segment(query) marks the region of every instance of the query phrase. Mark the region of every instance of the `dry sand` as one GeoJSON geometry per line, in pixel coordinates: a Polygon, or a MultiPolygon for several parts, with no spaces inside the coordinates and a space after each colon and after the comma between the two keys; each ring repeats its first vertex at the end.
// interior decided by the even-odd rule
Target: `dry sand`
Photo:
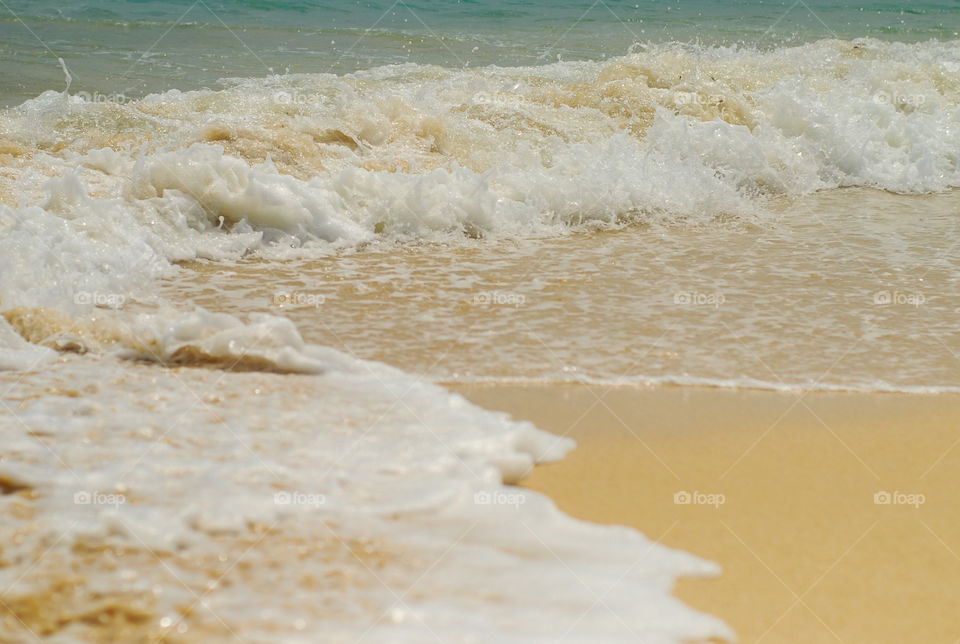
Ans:
{"type": "Polygon", "coordinates": [[[523,485],[550,495],[565,512],[586,520],[635,526],[651,538],[720,563],[725,571],[718,579],[681,581],[675,594],[694,607],[721,617],[737,631],[741,642],[960,643],[960,396],[943,395],[790,393],[676,387],[498,386],[451,386],[482,407],[501,410],[578,441],[578,448],[561,463],[538,467],[523,485]]]}

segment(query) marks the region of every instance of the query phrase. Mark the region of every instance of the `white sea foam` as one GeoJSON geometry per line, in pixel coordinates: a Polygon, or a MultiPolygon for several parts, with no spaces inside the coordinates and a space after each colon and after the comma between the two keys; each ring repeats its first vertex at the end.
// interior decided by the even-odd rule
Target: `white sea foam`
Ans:
{"type": "Polygon", "coordinates": [[[302,237],[315,236],[324,241],[345,241],[357,243],[369,237],[370,233],[345,217],[346,206],[336,193],[320,186],[298,180],[290,176],[254,169],[242,160],[222,155],[222,150],[211,146],[195,145],[184,151],[162,153],[140,162],[133,170],[131,193],[133,200],[186,196],[195,199],[208,215],[218,221],[222,218],[230,225],[244,222],[261,229],[279,229],[302,237]]]}
{"type": "Polygon", "coordinates": [[[838,382],[765,380],[747,377],[721,378],[687,375],[650,376],[641,374],[632,376],[600,378],[572,374],[564,378],[471,377],[463,379],[452,378],[447,381],[451,383],[532,386],[575,385],[588,385],[605,388],[627,388],[673,386],[781,392],[798,395],[810,392],[875,394],[895,393],[921,395],[960,394],[960,386],[950,385],[909,385],[892,383],[877,379],[871,381],[842,383],[838,382]]]}
{"type": "MultiPolygon", "coordinates": [[[[830,186],[865,185],[900,191],[926,191],[960,185],[957,164],[958,87],[949,66],[960,64],[958,46],[947,43],[906,45],[865,40],[855,43],[828,41],[773,51],[660,48],[608,62],[559,64],[538,68],[455,71],[411,65],[379,69],[347,76],[292,76],[240,82],[223,91],[171,92],[124,105],[91,103],[50,92],[7,113],[2,120],[3,137],[29,148],[62,148],[58,154],[37,153],[30,169],[77,166],[97,171],[98,190],[124,200],[127,207],[160,210],[186,198],[195,201],[209,221],[283,230],[300,238],[360,242],[376,232],[411,234],[456,230],[486,233],[594,219],[602,221],[653,213],[700,217],[751,210],[745,197],[761,194],[798,194],[830,186]]],[[[186,218],[194,228],[203,226],[196,213],[186,218]]]]}
{"type": "Polygon", "coordinates": [[[455,70],[410,65],[377,69],[348,76],[290,76],[238,82],[224,91],[172,92],[125,104],[92,103],[51,91],[0,116],[0,140],[9,151],[0,180],[4,234],[2,306],[29,304],[62,307],[68,291],[125,292],[171,270],[168,262],[195,257],[225,258],[258,249],[360,244],[377,236],[490,235],[548,232],[570,224],[650,219],[707,222],[718,216],[762,217],[762,196],[804,194],[820,188],[859,185],[904,192],[938,190],[960,185],[960,88],[951,70],[960,64],[960,50],[955,43],[896,44],[866,40],[854,43],[827,41],[772,51],[661,47],[608,62],[556,64],[539,68],[455,70]]]}
{"type": "MultiPolygon", "coordinates": [[[[665,217],[674,221],[756,213],[755,196],[797,195],[823,188],[858,185],[904,192],[938,190],[960,185],[957,161],[960,91],[949,66],[960,64],[960,51],[952,43],[899,44],[866,40],[853,43],[829,41],[772,51],[662,47],[603,63],[562,63],[539,68],[455,70],[410,65],[377,69],[348,76],[290,76],[238,82],[224,91],[171,92],[126,104],[89,103],[51,91],[0,118],[2,137],[24,148],[16,177],[19,195],[42,194],[39,172],[62,175],[74,167],[97,197],[119,199],[128,218],[141,214],[141,222],[176,214],[193,231],[222,226],[281,231],[299,240],[357,244],[377,234],[417,236],[448,232],[491,235],[548,229],[559,224],[665,217]]],[[[49,207],[77,208],[83,202],[77,182],[59,188],[49,207]]]]}
{"type": "Polygon", "coordinates": [[[49,348],[29,343],[10,326],[4,318],[0,317],[0,371],[10,370],[17,371],[24,371],[44,367],[54,362],[56,358],[56,352],[49,348]]]}
{"type": "Polygon", "coordinates": [[[181,625],[196,637],[227,629],[248,641],[351,641],[365,633],[376,641],[421,641],[435,633],[445,640],[466,641],[468,632],[503,641],[545,641],[568,635],[574,641],[676,641],[730,634],[718,621],[695,613],[667,595],[675,576],[715,574],[716,567],[689,555],[665,549],[629,529],[587,525],[565,517],[544,496],[500,484],[520,478],[537,462],[560,458],[572,442],[471,406],[463,399],[379,364],[363,363],[328,352],[326,375],[298,377],[191,370],[166,371],[74,357],[47,371],[0,378],[17,415],[0,407],[6,454],[17,457],[0,462],[0,475],[6,486],[30,491],[0,497],[7,520],[0,529],[6,564],[0,571],[8,605],[45,597],[68,574],[83,576],[86,592],[61,594],[60,637],[89,638],[91,623],[70,616],[85,614],[101,602],[146,615],[146,632],[176,634],[181,625]],[[49,395],[32,395],[41,386],[49,395]]]}

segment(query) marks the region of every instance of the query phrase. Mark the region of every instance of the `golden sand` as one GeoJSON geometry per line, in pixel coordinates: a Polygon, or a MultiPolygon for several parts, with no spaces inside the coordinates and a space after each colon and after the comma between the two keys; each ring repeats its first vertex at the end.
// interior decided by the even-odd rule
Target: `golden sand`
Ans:
{"type": "Polygon", "coordinates": [[[681,581],[675,593],[692,607],[721,617],[737,631],[741,642],[788,643],[844,642],[849,643],[959,642],[960,634],[957,600],[960,578],[960,397],[943,395],[798,394],[695,388],[612,388],[577,386],[452,387],[479,405],[502,411],[578,441],[578,448],[560,463],[539,467],[523,485],[550,495],[565,512],[588,521],[633,525],[653,539],[720,563],[725,571],[718,579],[681,581]]]}

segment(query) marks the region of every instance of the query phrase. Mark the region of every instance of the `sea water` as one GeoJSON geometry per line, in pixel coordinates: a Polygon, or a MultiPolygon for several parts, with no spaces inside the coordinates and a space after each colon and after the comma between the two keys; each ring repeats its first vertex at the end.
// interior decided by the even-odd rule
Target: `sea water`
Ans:
{"type": "Polygon", "coordinates": [[[715,565],[663,548],[630,530],[586,525],[563,516],[545,498],[510,486],[538,463],[563,457],[573,443],[468,404],[441,383],[500,382],[699,385],[793,390],[958,391],[957,238],[960,132],[960,15],[951,3],[611,2],[594,3],[273,3],[269,2],[7,3],[0,10],[0,200],[0,499],[5,519],[0,528],[0,639],[206,641],[234,636],[250,641],[546,640],[675,642],[730,634],[719,620],[689,610],[668,596],[676,576],[716,574],[715,565]]]}
{"type": "Polygon", "coordinates": [[[69,59],[76,90],[104,100],[142,97],[146,92],[216,86],[218,79],[291,73],[348,72],[407,62],[457,68],[493,65],[538,66],[560,60],[594,60],[619,56],[638,43],[682,42],[715,45],[752,45],[769,48],[827,38],[849,39],[867,37],[907,42],[957,39],[956,4],[948,0],[847,2],[779,0],[605,0],[596,3],[577,0],[490,0],[479,2],[412,0],[353,0],[349,2],[241,0],[179,0],[135,2],[105,0],[64,3],[53,0],[6,0],[0,18],[4,36],[0,44],[0,102],[10,106],[58,85],[62,78],[54,61],[57,56],[69,59]]]}

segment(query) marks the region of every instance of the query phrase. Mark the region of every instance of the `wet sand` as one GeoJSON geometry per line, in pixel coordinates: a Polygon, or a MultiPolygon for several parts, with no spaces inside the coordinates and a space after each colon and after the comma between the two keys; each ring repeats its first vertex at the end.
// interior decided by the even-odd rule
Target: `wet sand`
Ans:
{"type": "Polygon", "coordinates": [[[538,467],[523,485],[550,495],[568,514],[590,521],[635,526],[651,538],[722,564],[725,573],[715,580],[682,580],[675,593],[690,605],[725,619],[745,642],[883,642],[960,642],[957,596],[960,579],[960,396],[940,395],[789,393],[678,387],[630,388],[495,385],[450,387],[483,407],[505,411],[555,433],[576,438],[579,447],[562,462],[538,467]]]}

